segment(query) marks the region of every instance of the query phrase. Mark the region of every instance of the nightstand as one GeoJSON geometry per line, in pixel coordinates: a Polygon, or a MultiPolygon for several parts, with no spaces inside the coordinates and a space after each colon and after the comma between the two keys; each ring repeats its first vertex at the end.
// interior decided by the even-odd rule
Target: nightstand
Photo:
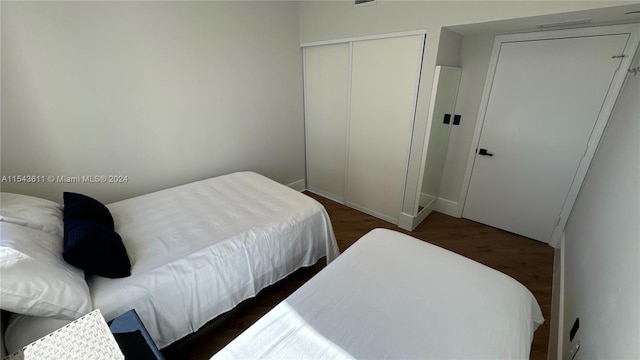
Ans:
{"type": "Polygon", "coordinates": [[[108,323],[109,327],[126,359],[137,360],[164,360],[164,358],[149,334],[135,310],[130,310],[117,317],[108,323]]]}

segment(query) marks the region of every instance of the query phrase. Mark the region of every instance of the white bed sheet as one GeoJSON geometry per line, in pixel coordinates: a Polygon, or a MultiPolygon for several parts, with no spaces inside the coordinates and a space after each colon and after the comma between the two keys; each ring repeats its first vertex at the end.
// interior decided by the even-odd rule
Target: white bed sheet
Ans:
{"type": "Polygon", "coordinates": [[[544,320],[538,303],[529,290],[515,280],[500,272],[444,249],[390,230],[376,229],[361,238],[333,262],[219,352],[211,359],[264,359],[353,358],[368,359],[528,359],[534,331],[544,320]]]}
{"type": "Polygon", "coordinates": [[[93,277],[88,280],[95,309],[100,309],[107,321],[131,309],[135,309],[160,349],[197,330],[210,320],[231,309],[243,300],[254,296],[263,288],[283,278],[300,267],[312,265],[325,255],[329,263],[339,252],[328,215],[321,204],[307,196],[253,172],[241,172],[209,179],[109,204],[117,232],[121,235],[132,263],[132,276],[120,279],[93,277]]]}

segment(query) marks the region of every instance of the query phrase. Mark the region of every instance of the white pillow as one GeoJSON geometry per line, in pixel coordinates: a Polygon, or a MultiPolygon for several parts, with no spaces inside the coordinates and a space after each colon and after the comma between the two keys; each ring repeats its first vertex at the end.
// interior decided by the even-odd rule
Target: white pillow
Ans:
{"type": "Polygon", "coordinates": [[[51,317],[62,319],[76,319],[92,310],[92,302],[87,284],[84,278],[84,272],[66,263],[62,257],[63,240],[61,236],[54,235],[27,227],[0,221],[0,308],[12,312],[34,316],[51,317]]]}
{"type": "Polygon", "coordinates": [[[62,236],[63,232],[63,205],[49,200],[25,195],[3,192],[0,195],[0,221],[12,223],[25,226],[56,235],[62,236]]]}

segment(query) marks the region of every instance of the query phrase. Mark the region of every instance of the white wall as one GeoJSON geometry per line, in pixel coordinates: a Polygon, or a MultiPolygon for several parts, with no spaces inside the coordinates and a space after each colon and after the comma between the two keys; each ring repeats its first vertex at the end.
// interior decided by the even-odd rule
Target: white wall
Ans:
{"type": "MultiPolygon", "coordinates": [[[[455,83],[455,90],[451,88],[454,84],[449,81],[445,81],[444,86],[440,91],[444,92],[444,100],[438,97],[434,106],[432,125],[424,124],[430,128],[428,142],[424,144],[428,148],[425,157],[422,182],[420,206],[426,205],[422,199],[426,197],[427,199],[439,197],[439,193],[443,172],[444,163],[448,145],[450,129],[455,126],[442,124],[442,110],[442,106],[446,106],[444,113],[454,112],[455,108],[449,108],[448,100],[454,101],[457,94],[458,83],[455,83]]],[[[452,67],[461,67],[461,50],[463,38],[461,35],[442,27],[440,34],[439,46],[436,58],[436,65],[452,67]]],[[[413,131],[425,132],[426,130],[419,127],[423,123],[418,123],[413,131]]],[[[437,83],[436,87],[442,86],[437,83]]]]}
{"type": "MultiPolygon", "coordinates": [[[[640,354],[640,120],[640,74],[635,76],[629,75],[576,202],[565,229],[564,313],[563,350],[565,356],[580,340],[581,346],[576,359],[626,359],[637,358],[640,354]],[[568,333],[576,317],[580,317],[580,328],[573,342],[569,342],[568,333]]],[[[640,60],[637,53],[634,67],[640,65],[640,60]]]]}
{"type": "Polygon", "coordinates": [[[1,149],[1,175],[128,175],[127,184],[2,184],[2,189],[60,200],[62,191],[68,190],[86,193],[109,202],[167,187],[234,171],[254,170],[285,184],[304,179],[304,151],[301,53],[298,40],[298,4],[294,2],[15,2],[1,1],[1,52],[2,72],[1,149]]]}
{"type": "MultiPolygon", "coordinates": [[[[417,190],[427,110],[442,27],[572,11],[605,8],[634,2],[596,1],[499,1],[495,2],[399,1],[379,0],[376,6],[354,7],[350,1],[256,2],[215,1],[202,2],[1,2],[1,108],[0,143],[1,175],[128,175],[127,184],[2,184],[2,190],[20,192],[59,200],[62,190],[86,192],[108,202],[199,179],[238,170],[256,170],[286,185],[304,178],[304,156],[301,61],[300,43],[338,38],[417,29],[427,29],[427,43],[417,119],[417,132],[412,143],[411,170],[407,180],[417,190]]],[[[455,156],[448,155],[444,181],[446,199],[458,200],[469,144],[465,141],[475,125],[475,115],[463,113],[463,122],[449,146],[455,156]]],[[[414,199],[405,199],[405,210],[414,208],[414,199]]],[[[462,59],[471,44],[466,35],[462,59]]]]}
{"type": "Polygon", "coordinates": [[[436,57],[436,65],[456,67],[461,67],[461,49],[463,38],[463,36],[446,28],[442,28],[440,32],[440,36],[438,44],[438,51],[436,57]]]}
{"type": "Polygon", "coordinates": [[[461,115],[461,121],[459,126],[452,126],[447,154],[440,191],[440,197],[457,205],[453,208],[458,210],[449,215],[461,216],[462,210],[462,204],[458,205],[460,196],[463,190],[463,185],[467,162],[482,98],[483,90],[491,56],[495,35],[491,34],[480,34],[478,35],[468,35],[463,38],[461,53],[462,76],[457,100],[455,113],[461,115]]]}

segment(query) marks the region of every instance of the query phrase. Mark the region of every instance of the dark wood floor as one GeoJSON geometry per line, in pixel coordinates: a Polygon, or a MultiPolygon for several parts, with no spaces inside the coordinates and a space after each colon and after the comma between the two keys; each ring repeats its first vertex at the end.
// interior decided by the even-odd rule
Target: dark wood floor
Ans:
{"type": "MultiPolygon", "coordinates": [[[[434,212],[412,232],[405,231],[389,223],[313,194],[306,193],[323,204],[329,213],[340,250],[343,251],[370,230],[379,227],[400,231],[463,255],[509,275],[519,281],[532,291],[541,306],[546,322],[535,332],[531,355],[531,359],[546,359],[551,314],[552,271],[554,250],[545,244],[467,220],[452,217],[434,212]]],[[[166,359],[208,359],[219,350],[324,267],[324,259],[312,267],[299,270],[287,278],[260,292],[255,298],[245,301],[232,311],[222,316],[195,334],[163,350],[166,359]]]]}

